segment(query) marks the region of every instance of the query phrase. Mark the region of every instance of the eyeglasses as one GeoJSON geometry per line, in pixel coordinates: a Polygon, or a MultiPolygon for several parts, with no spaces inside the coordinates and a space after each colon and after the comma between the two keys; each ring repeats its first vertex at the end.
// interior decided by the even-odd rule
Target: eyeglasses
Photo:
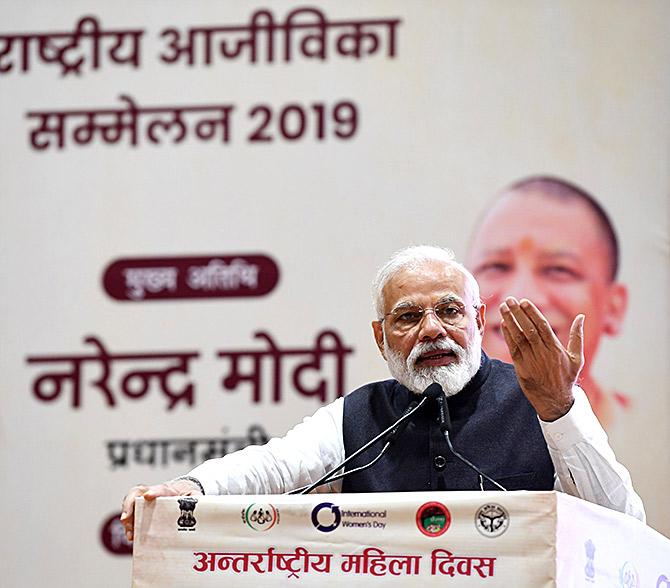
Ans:
{"type": "MultiPolygon", "coordinates": [[[[383,316],[380,320],[382,322],[388,317],[390,317],[389,322],[392,329],[397,332],[403,333],[411,330],[420,324],[426,314],[432,312],[441,323],[446,326],[458,326],[462,324],[466,315],[466,307],[461,304],[454,301],[444,301],[436,304],[432,307],[424,308],[417,305],[402,306],[383,316]]],[[[478,309],[478,307],[473,305],[473,308],[478,309]]]]}

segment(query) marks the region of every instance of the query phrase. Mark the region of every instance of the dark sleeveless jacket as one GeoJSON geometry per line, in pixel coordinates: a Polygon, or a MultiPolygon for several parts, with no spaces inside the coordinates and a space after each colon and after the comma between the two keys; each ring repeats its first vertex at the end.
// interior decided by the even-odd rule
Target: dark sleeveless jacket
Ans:
{"type": "MultiPolygon", "coordinates": [[[[521,391],[512,365],[490,359],[482,353],[482,366],[463,391],[447,399],[452,420],[451,439],[455,450],[509,490],[552,490],[554,481],[554,470],[536,413],[521,391]]],[[[438,426],[436,403],[430,401],[419,412],[383,458],[371,469],[344,478],[342,492],[418,491],[423,490],[479,490],[479,476],[451,454],[438,426]]],[[[343,432],[345,453],[348,456],[399,418],[416,396],[394,379],[365,385],[344,398],[343,432]]],[[[348,465],[349,470],[369,462],[384,444],[380,443],[348,465]]],[[[485,481],[484,490],[497,489],[485,481]]]]}

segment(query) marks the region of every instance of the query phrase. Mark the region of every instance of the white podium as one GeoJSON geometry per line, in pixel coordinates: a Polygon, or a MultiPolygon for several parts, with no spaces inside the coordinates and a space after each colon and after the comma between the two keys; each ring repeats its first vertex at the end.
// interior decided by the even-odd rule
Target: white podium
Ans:
{"type": "Polygon", "coordinates": [[[598,586],[670,588],[670,541],[636,519],[557,492],[519,492],[436,492],[353,494],[323,494],[304,496],[235,496],[159,499],[152,503],[137,499],[133,571],[133,587],[240,586],[277,586],[382,585],[538,587],[598,586]]]}

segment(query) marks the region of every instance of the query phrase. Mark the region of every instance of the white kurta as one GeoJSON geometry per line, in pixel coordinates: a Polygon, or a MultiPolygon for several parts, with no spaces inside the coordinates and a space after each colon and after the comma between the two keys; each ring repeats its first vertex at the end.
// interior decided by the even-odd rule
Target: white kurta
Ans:
{"type": "MultiPolygon", "coordinates": [[[[340,398],[306,418],[281,438],[274,438],[263,446],[251,446],[221,458],[208,460],[188,474],[200,480],[207,494],[279,494],[313,483],[345,458],[342,428],[344,399],[340,398]]],[[[574,387],[575,402],[568,413],[554,422],[539,422],[556,472],[555,489],[583,499],[631,515],[645,522],[645,515],[641,498],[635,493],[628,470],[617,461],[606,434],[594,414],[584,392],[580,388],[574,387]]],[[[319,487],[318,492],[341,492],[341,480],[319,487]]]]}

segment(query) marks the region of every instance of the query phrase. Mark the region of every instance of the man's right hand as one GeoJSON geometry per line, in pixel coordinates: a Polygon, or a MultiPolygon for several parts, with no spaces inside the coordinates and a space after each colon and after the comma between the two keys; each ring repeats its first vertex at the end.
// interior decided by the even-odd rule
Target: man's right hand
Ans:
{"type": "Polygon", "coordinates": [[[134,525],[134,509],[135,499],[140,496],[150,501],[162,496],[198,496],[203,494],[197,484],[187,479],[179,479],[166,482],[162,484],[150,486],[143,485],[133,486],[123,500],[122,513],[120,519],[125,529],[127,537],[129,541],[133,541],[134,525]]]}

